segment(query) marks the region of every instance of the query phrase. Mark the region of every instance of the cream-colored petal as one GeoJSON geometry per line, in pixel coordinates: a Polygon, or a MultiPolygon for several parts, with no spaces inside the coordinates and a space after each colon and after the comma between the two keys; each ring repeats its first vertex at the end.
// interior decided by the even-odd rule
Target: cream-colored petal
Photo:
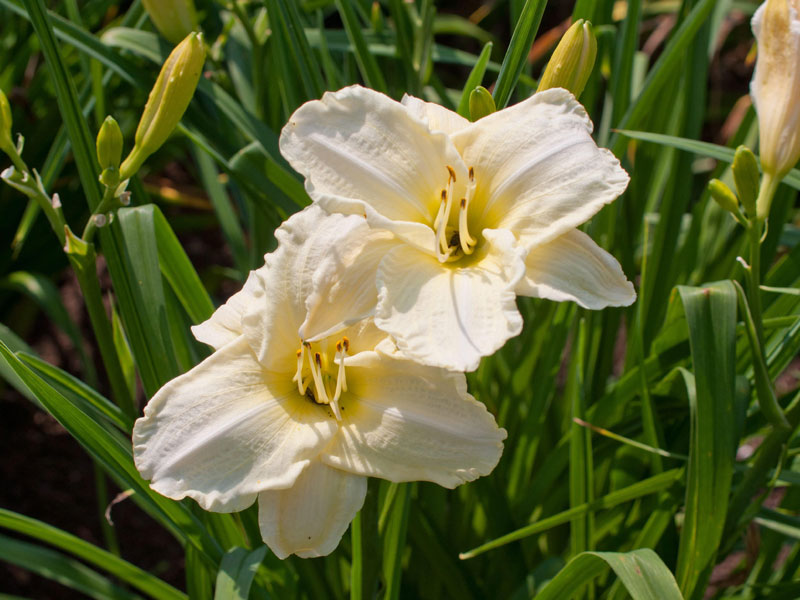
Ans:
{"type": "Polygon", "coordinates": [[[311,292],[306,300],[307,316],[299,331],[301,338],[311,342],[333,335],[365,318],[373,316],[377,302],[376,276],[378,265],[385,254],[400,242],[386,230],[372,230],[364,220],[357,217],[349,217],[355,220],[355,226],[343,227],[341,221],[350,222],[339,214],[330,220],[337,229],[326,254],[322,256],[313,275],[311,292]]]}
{"type": "MultiPolygon", "coordinates": [[[[380,240],[381,236],[370,232],[362,217],[327,213],[318,206],[312,205],[288,219],[275,233],[279,245],[275,252],[265,256],[266,265],[257,271],[258,283],[252,291],[252,300],[242,320],[244,333],[262,364],[267,370],[294,373],[296,366],[295,352],[301,345],[300,328],[306,320],[308,304],[315,295],[324,294],[324,290],[314,289],[315,272],[324,264],[336,263],[335,255],[346,251],[352,239],[366,241],[374,239],[380,240]]],[[[328,307],[332,310],[329,321],[320,320],[321,326],[329,326],[349,319],[348,310],[354,308],[353,318],[369,310],[368,305],[375,300],[361,281],[359,291],[366,293],[367,297],[346,296],[342,290],[338,295],[354,302],[353,306],[328,307]]],[[[348,279],[358,281],[358,274],[364,279],[369,275],[358,272],[348,274],[348,279]]],[[[335,279],[336,273],[328,273],[328,279],[335,279]]],[[[319,331],[308,331],[312,335],[319,331]]]]}
{"type": "Polygon", "coordinates": [[[227,302],[221,306],[204,322],[191,328],[192,332],[197,340],[211,346],[215,349],[219,349],[239,337],[243,332],[242,319],[243,315],[254,300],[253,294],[259,285],[259,280],[255,272],[251,272],[241,290],[229,298],[227,302]]]}
{"type": "Polygon", "coordinates": [[[543,245],[538,246],[529,252],[526,258],[526,273],[516,288],[518,294],[560,301],[573,301],[587,309],[600,309],[610,306],[629,306],[637,297],[632,284],[627,279],[616,259],[600,247],[586,234],[578,230],[573,230],[543,245]]]}
{"type": "Polygon", "coordinates": [[[370,352],[365,352],[347,359],[348,392],[342,399],[342,419],[339,432],[321,456],[327,464],[359,474],[379,477],[397,482],[420,480],[431,481],[450,488],[491,472],[499,460],[506,432],[498,427],[492,415],[467,393],[464,374],[422,365],[415,362],[370,352]]]}
{"type": "Polygon", "coordinates": [[[299,396],[290,376],[265,372],[256,360],[246,340],[241,337],[215,353],[190,371],[164,385],[145,407],[144,417],[137,420],[133,432],[134,461],[139,471],[157,492],[174,499],[192,497],[205,509],[220,512],[238,511],[250,505],[261,490],[290,487],[299,474],[329,441],[336,431],[336,421],[329,417],[326,409],[299,396]]]}
{"type": "Polygon", "coordinates": [[[440,105],[433,103],[424,101],[420,99],[406,94],[402,98],[401,102],[411,114],[421,121],[426,122],[431,131],[440,131],[445,133],[451,135],[470,125],[470,121],[466,119],[457,113],[447,109],[440,105]]]}
{"type": "Polygon", "coordinates": [[[326,92],[320,100],[305,103],[291,116],[280,137],[280,151],[293,167],[307,179],[309,192],[314,200],[319,201],[330,195],[365,202],[386,218],[397,221],[431,223],[439,206],[439,194],[446,184],[449,164],[461,178],[466,178],[466,168],[446,134],[430,132],[425,124],[414,117],[399,103],[380,93],[358,86],[351,86],[335,92],[326,92]]]}
{"type": "Polygon", "coordinates": [[[485,117],[451,136],[467,165],[473,167],[477,186],[474,199],[470,205],[470,229],[501,228],[537,237],[539,244],[549,241],[584,222],[625,190],[629,179],[617,160],[608,150],[598,148],[591,137],[592,125],[584,109],[568,91],[556,88],[541,92],[518,104],[485,117]]]}
{"type": "Polygon", "coordinates": [[[477,368],[482,357],[493,353],[509,339],[521,332],[522,320],[516,306],[514,289],[524,273],[524,250],[518,247],[511,232],[501,230],[483,230],[484,244],[465,267],[454,266],[460,263],[441,264],[436,259],[407,246],[398,247],[388,253],[378,268],[377,283],[379,290],[379,299],[375,320],[376,325],[394,337],[400,352],[424,364],[460,371],[470,371],[477,368]]]}
{"type": "Polygon", "coordinates": [[[796,1],[784,0],[770,0],[759,7],[752,19],[752,28],[757,41],[758,51],[756,66],[751,83],[751,94],[757,112],[759,125],[759,153],[765,171],[783,174],[794,166],[800,158],[800,13],[800,6],[796,1]]]}
{"type": "Polygon", "coordinates": [[[283,559],[292,554],[305,558],[329,555],[337,546],[348,526],[363,504],[367,489],[367,477],[352,474],[328,466],[318,461],[312,461],[299,476],[291,489],[263,491],[259,495],[259,524],[263,540],[278,558],[283,559]]]}

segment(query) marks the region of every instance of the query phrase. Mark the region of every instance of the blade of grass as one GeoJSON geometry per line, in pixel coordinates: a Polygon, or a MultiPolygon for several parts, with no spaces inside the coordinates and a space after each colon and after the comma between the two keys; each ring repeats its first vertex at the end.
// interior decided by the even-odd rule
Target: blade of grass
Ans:
{"type": "Polygon", "coordinates": [[[262,546],[252,551],[240,547],[233,548],[224,555],[220,565],[216,580],[214,596],[214,600],[248,600],[250,589],[259,566],[265,557],[267,550],[267,546],[262,546]]]}
{"type": "Polygon", "coordinates": [[[510,42],[500,69],[493,93],[493,98],[498,109],[506,108],[526,61],[532,44],[539,27],[546,4],[546,0],[526,0],[519,19],[516,23],[510,42]]]}
{"type": "Polygon", "coordinates": [[[113,575],[121,580],[156,599],[175,599],[188,598],[183,593],[146,571],[90,543],[67,532],[32,518],[0,507],[0,527],[35,538],[84,560],[92,565],[113,575]]]}
{"type": "Polygon", "coordinates": [[[701,597],[718,551],[725,522],[736,450],[734,431],[736,292],[731,281],[722,281],[700,288],[680,286],[678,290],[686,314],[695,377],[682,369],[689,394],[691,417],[691,433],[684,522],[679,545],[677,576],[682,591],[687,599],[701,597]]]}
{"type": "Polygon", "coordinates": [[[386,93],[388,89],[386,81],[374,55],[370,52],[361,27],[350,0],[335,0],[335,5],[344,25],[348,38],[354,47],[354,53],[359,70],[367,86],[376,90],[386,93]]]}
{"type": "Polygon", "coordinates": [[[536,595],[537,600],[558,600],[571,597],[591,580],[605,572],[610,566],[631,595],[632,600],[684,600],[672,574],[657,554],[650,549],[644,548],[625,553],[605,552],[590,552],[582,553],[574,559],[536,595]]]}

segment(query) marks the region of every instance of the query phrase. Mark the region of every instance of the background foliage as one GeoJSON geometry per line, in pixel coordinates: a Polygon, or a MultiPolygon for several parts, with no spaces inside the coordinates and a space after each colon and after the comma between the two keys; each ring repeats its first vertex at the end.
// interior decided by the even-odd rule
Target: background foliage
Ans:
{"type": "MultiPolygon", "coordinates": [[[[734,283],[744,277],[736,256],[747,256],[747,236],[705,191],[711,176],[733,183],[729,167],[736,145],[756,146],[757,125],[746,93],[752,62],[749,20],[756,2],[724,0],[626,0],[433,2],[429,0],[202,0],[197,6],[209,51],[204,77],[178,131],[131,184],[132,204],[99,231],[97,268],[111,325],[104,365],[75,277],[38,206],[7,185],[0,188],[0,355],[0,371],[8,385],[2,396],[0,475],[0,591],[46,598],[74,594],[99,598],[251,597],[256,598],[506,598],[583,596],[593,598],[799,598],[800,466],[797,461],[800,248],[796,204],[800,173],[790,174],[775,198],[760,261],[763,284],[796,292],[762,293],[767,368],[791,428],[770,426],[756,406],[754,366],[734,283]],[[597,142],[612,149],[633,177],[626,194],[585,226],[594,239],[618,257],[640,296],[632,308],[591,312],[566,304],[519,298],[526,329],[469,377],[472,392],[509,432],[503,459],[492,475],[450,492],[428,483],[398,485],[372,480],[365,507],[337,551],[325,559],[277,561],[261,543],[254,507],[235,516],[204,513],[192,501],[174,502],[152,492],[133,467],[128,433],[138,409],[162,384],[208,355],[188,331],[229,296],[274,245],[273,231],[284,218],[309,203],[300,180],[277,151],[277,134],[295,107],[330,90],[359,81],[399,99],[406,92],[466,112],[468,94],[478,83],[493,89],[498,108],[531,95],[546,58],[571,17],[591,20],[598,38],[598,64],[581,98],[594,121],[597,142]],[[63,430],[81,445],[76,452],[63,430]]],[[[48,192],[59,194],[67,222],[78,232],[100,199],[92,141],[106,114],[118,119],[129,148],[142,106],[170,45],[156,33],[139,2],[0,0],[0,88],[8,94],[28,165],[37,169],[48,192]]]]}

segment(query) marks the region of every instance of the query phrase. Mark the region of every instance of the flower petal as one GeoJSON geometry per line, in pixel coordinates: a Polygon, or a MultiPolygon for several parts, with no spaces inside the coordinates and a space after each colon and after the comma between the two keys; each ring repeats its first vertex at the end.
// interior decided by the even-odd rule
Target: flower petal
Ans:
{"type": "Polygon", "coordinates": [[[204,322],[191,328],[192,332],[197,340],[211,346],[216,350],[221,348],[237,338],[243,333],[242,318],[247,309],[254,300],[254,294],[260,284],[259,279],[255,272],[251,272],[241,290],[229,298],[227,302],[221,306],[204,322]]]}
{"type": "Polygon", "coordinates": [[[592,125],[584,109],[568,91],[556,88],[535,94],[523,102],[485,117],[451,136],[467,165],[474,167],[477,188],[470,209],[475,214],[469,218],[482,227],[501,228],[534,236],[541,245],[584,222],[625,190],[629,179],[617,160],[608,150],[598,148],[591,137],[592,125]]]}
{"type": "Polygon", "coordinates": [[[421,121],[426,122],[430,131],[440,131],[449,135],[453,134],[469,125],[471,122],[455,112],[445,108],[438,104],[427,102],[415,97],[405,94],[402,99],[401,102],[411,114],[421,121]]]}
{"type": "Polygon", "coordinates": [[[358,210],[347,199],[364,202],[389,220],[430,224],[439,208],[441,190],[447,182],[447,165],[453,167],[458,175],[466,178],[466,168],[448,137],[442,133],[433,133],[399,103],[380,93],[358,86],[351,86],[338,91],[325,93],[321,100],[308,102],[295,111],[280,135],[280,151],[293,167],[306,178],[308,191],[315,201],[326,201],[325,208],[332,212],[354,212],[358,210]]]}
{"type": "Polygon", "coordinates": [[[398,247],[388,253],[379,266],[377,277],[379,299],[375,320],[376,325],[394,337],[402,353],[425,364],[460,371],[471,371],[478,367],[481,357],[491,354],[521,331],[522,319],[516,307],[514,287],[524,274],[524,250],[518,248],[511,232],[500,230],[484,230],[485,243],[482,257],[475,257],[470,265],[461,268],[439,263],[436,259],[407,246],[398,247]]]}
{"type": "Polygon", "coordinates": [[[377,302],[376,274],[379,263],[387,252],[398,244],[398,240],[388,231],[371,229],[362,218],[333,215],[325,226],[335,230],[326,253],[321,259],[313,275],[311,294],[306,299],[307,316],[299,331],[301,338],[311,342],[333,335],[355,323],[373,315],[377,302]]]}
{"type": "Polygon", "coordinates": [[[321,455],[322,460],[332,466],[359,474],[384,478],[395,482],[425,480],[450,488],[491,472],[499,460],[506,432],[498,427],[492,415],[466,392],[466,377],[462,374],[376,353],[364,352],[347,360],[348,391],[341,401],[343,419],[338,434],[321,455]]]}
{"type": "Polygon", "coordinates": [[[205,509],[220,512],[238,511],[251,505],[259,491],[271,488],[285,488],[292,485],[299,474],[336,432],[336,423],[323,407],[313,404],[298,395],[296,386],[288,377],[264,372],[243,336],[210,356],[190,371],[163,386],[145,407],[144,417],[137,420],[133,432],[134,459],[138,470],[157,492],[174,499],[192,497],[205,509]]]}
{"type": "Polygon", "coordinates": [[[335,549],[350,523],[363,504],[367,489],[367,478],[330,467],[318,461],[312,461],[300,475],[292,487],[284,490],[270,490],[259,493],[259,522],[262,538],[279,559],[284,559],[292,553],[304,558],[310,558],[328,555],[335,549]]]}
{"type": "Polygon", "coordinates": [[[526,274],[517,287],[518,294],[560,301],[574,301],[584,308],[601,309],[607,306],[629,306],[637,297],[632,284],[627,279],[616,259],[600,247],[586,234],[578,230],[573,230],[553,240],[530,251],[526,258],[526,274]]]}
{"type": "Polygon", "coordinates": [[[258,285],[252,290],[251,301],[242,320],[244,333],[263,366],[270,371],[294,373],[296,366],[295,352],[301,345],[301,325],[305,336],[315,336],[324,329],[346,324],[372,312],[377,298],[373,282],[371,288],[365,284],[375,276],[375,264],[350,265],[349,261],[356,258],[374,242],[380,245],[390,234],[370,231],[362,217],[327,213],[317,205],[312,205],[288,219],[275,233],[279,243],[277,250],[265,257],[266,265],[257,271],[258,285]],[[322,289],[324,284],[335,282],[340,276],[346,285],[332,290],[322,289]],[[327,299],[338,303],[327,307],[325,313],[317,304],[327,299]],[[315,309],[307,321],[308,308],[315,309]]]}

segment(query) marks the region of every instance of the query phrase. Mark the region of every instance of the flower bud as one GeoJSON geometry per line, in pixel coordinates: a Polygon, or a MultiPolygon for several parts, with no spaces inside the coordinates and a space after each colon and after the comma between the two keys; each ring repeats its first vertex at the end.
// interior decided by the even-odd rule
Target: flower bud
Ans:
{"type": "Polygon", "coordinates": [[[111,167],[118,168],[120,164],[123,147],[123,137],[119,126],[113,117],[107,116],[102,125],[98,134],[96,142],[97,156],[102,171],[111,167]]]}
{"type": "Polygon", "coordinates": [[[756,200],[759,193],[760,175],[758,165],[755,156],[747,147],[740,145],[737,149],[734,158],[732,169],[735,183],[739,199],[744,208],[747,215],[751,217],[756,217],[756,200]]]}
{"type": "Polygon", "coordinates": [[[722,208],[735,216],[739,214],[739,210],[738,201],[735,195],[729,187],[719,179],[712,179],[708,185],[709,191],[712,197],[720,206],[722,208]]]}
{"type": "Polygon", "coordinates": [[[597,52],[597,42],[589,22],[579,19],[566,32],[557,46],[540,79],[537,91],[558,87],[566,89],[572,93],[576,98],[580,96],[593,70],[597,52]]]}
{"type": "Polygon", "coordinates": [[[496,106],[492,96],[487,89],[481,86],[477,86],[470,94],[469,101],[470,118],[474,122],[496,111],[496,106]]]}
{"type": "Polygon", "coordinates": [[[154,25],[164,38],[176,45],[190,33],[198,29],[195,9],[193,0],[142,0],[145,9],[154,25]]]}
{"type": "Polygon", "coordinates": [[[4,150],[7,148],[13,148],[12,133],[12,117],[10,105],[5,95],[1,89],[0,91],[0,150],[4,150]]]}
{"type": "Polygon", "coordinates": [[[191,33],[174,49],[165,62],[149,97],[135,135],[135,146],[120,168],[120,176],[123,181],[135,173],[147,157],[158,149],[167,139],[179,122],[189,104],[197,86],[205,60],[205,50],[201,33],[191,33]]]}
{"type": "Polygon", "coordinates": [[[755,71],[751,84],[751,94],[757,112],[759,125],[759,150],[762,167],[765,173],[779,180],[796,164],[800,156],[800,0],[767,0],[756,12],[752,20],[752,28],[758,44],[758,52],[755,71]]]}

